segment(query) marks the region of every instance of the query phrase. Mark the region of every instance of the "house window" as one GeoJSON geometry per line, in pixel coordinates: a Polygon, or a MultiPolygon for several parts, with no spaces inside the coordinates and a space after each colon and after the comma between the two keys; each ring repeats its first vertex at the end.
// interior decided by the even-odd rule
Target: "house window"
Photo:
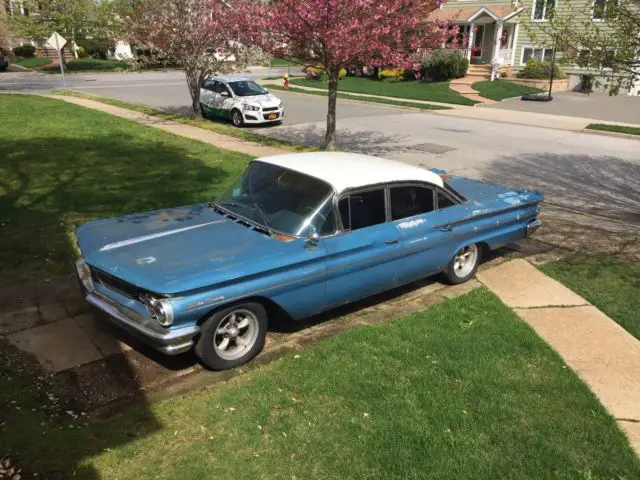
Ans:
{"type": "Polygon", "coordinates": [[[592,19],[596,21],[602,21],[604,20],[604,16],[606,4],[606,0],[594,0],[593,5],[592,15],[592,19]]]}
{"type": "Polygon", "coordinates": [[[533,11],[532,13],[534,21],[544,21],[549,19],[556,4],[556,0],[535,0],[533,11]]]}
{"type": "Polygon", "coordinates": [[[535,47],[525,46],[523,49],[523,54],[521,64],[525,64],[531,59],[542,61],[551,61],[553,56],[553,48],[535,47]]]}

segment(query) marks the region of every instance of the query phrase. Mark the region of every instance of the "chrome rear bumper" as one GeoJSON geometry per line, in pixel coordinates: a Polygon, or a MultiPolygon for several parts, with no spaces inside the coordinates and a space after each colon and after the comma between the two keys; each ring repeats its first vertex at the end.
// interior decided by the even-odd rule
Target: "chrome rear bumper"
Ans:
{"type": "Polygon", "coordinates": [[[529,237],[534,233],[542,226],[543,222],[537,219],[527,224],[526,231],[526,236],[529,237]]]}

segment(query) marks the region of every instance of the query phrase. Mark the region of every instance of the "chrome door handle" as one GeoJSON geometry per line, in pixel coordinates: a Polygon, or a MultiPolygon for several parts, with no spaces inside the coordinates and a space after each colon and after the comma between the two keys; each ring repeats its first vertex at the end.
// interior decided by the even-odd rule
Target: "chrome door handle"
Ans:
{"type": "Polygon", "coordinates": [[[392,240],[387,240],[386,239],[385,244],[390,245],[397,245],[399,243],[397,238],[392,240]]]}
{"type": "Polygon", "coordinates": [[[440,230],[444,232],[448,232],[452,231],[452,226],[448,224],[447,225],[443,225],[439,227],[440,230]]]}

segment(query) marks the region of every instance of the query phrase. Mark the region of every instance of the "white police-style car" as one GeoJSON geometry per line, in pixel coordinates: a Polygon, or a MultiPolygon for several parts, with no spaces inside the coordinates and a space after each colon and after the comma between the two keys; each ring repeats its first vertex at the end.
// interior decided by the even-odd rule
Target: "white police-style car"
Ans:
{"type": "Polygon", "coordinates": [[[281,100],[249,78],[241,76],[214,76],[204,81],[201,87],[200,96],[200,104],[202,113],[205,118],[218,117],[230,119],[234,126],[238,127],[248,124],[258,124],[280,122],[284,114],[284,109],[281,100]]]}

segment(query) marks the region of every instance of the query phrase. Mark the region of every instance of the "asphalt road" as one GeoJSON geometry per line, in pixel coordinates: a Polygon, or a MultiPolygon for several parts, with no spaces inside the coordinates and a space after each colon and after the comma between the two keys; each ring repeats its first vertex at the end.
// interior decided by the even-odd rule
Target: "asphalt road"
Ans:
{"type": "MultiPolygon", "coordinates": [[[[545,193],[548,205],[564,211],[595,216],[595,223],[611,222],[640,233],[640,141],[634,140],[445,116],[408,109],[340,100],[338,106],[338,144],[344,150],[384,156],[430,168],[435,167],[471,177],[508,184],[515,187],[533,187],[545,193]]],[[[73,88],[97,95],[107,96],[175,111],[188,111],[190,100],[181,71],[119,74],[85,75],[69,75],[73,88]]],[[[302,94],[274,92],[284,100],[286,112],[284,125],[266,128],[254,128],[253,132],[308,145],[320,145],[323,139],[326,114],[326,98],[302,94]]],[[[13,80],[0,79],[0,90],[34,91],[59,87],[60,78],[51,74],[13,80]]],[[[255,77],[267,76],[269,72],[261,71],[250,74],[255,77]]],[[[590,216],[582,222],[594,222],[590,216]]]]}

